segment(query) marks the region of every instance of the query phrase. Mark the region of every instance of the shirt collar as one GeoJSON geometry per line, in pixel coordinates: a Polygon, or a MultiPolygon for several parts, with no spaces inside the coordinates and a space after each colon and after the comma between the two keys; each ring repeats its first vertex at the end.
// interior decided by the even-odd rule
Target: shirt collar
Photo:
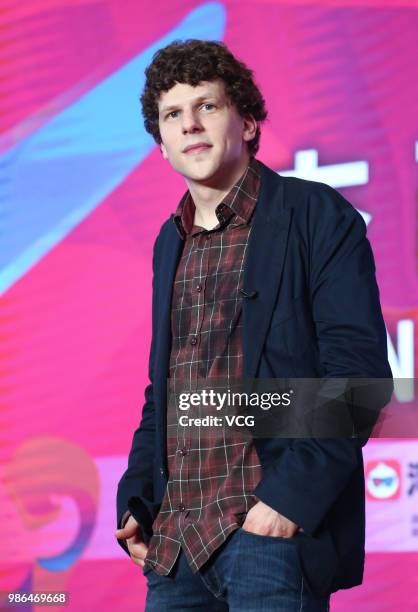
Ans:
{"type": "MultiPolygon", "coordinates": [[[[220,224],[216,228],[229,223],[234,217],[234,225],[240,225],[248,223],[254,211],[258,197],[260,182],[260,168],[259,163],[255,158],[251,158],[250,162],[243,174],[214,210],[220,224]]],[[[195,205],[189,190],[181,198],[173,219],[181,238],[183,239],[188,235],[203,230],[194,224],[195,205]]]]}

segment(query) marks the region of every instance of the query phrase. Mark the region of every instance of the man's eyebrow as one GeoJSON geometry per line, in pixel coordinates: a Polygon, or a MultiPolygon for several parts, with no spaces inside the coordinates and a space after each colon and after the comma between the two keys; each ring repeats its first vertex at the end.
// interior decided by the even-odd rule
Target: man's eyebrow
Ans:
{"type": "MultiPolygon", "coordinates": [[[[201,102],[210,98],[216,98],[216,94],[209,93],[201,95],[192,101],[193,104],[197,104],[201,102]]],[[[180,106],[180,104],[172,104],[170,105],[161,107],[160,112],[162,114],[172,110],[177,110],[180,106]]]]}

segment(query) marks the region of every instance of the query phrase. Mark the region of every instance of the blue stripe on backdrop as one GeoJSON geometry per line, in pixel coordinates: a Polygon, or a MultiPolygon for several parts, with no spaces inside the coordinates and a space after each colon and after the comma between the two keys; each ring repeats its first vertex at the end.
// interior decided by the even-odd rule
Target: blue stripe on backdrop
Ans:
{"type": "Polygon", "coordinates": [[[0,156],[0,167],[4,177],[1,181],[3,194],[0,203],[1,242],[0,257],[0,294],[4,292],[57,244],[113,191],[149,153],[155,144],[151,136],[145,131],[141,119],[138,95],[144,84],[144,71],[156,50],[176,39],[194,38],[219,40],[223,38],[226,17],[224,8],[221,4],[214,2],[201,5],[180,22],[178,26],[49,121],[39,129],[0,156]]]}

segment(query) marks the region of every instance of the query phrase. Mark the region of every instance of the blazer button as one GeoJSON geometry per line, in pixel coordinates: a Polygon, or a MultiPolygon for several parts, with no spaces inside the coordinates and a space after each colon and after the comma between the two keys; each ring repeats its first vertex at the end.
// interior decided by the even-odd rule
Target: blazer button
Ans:
{"type": "Polygon", "coordinates": [[[163,475],[164,475],[164,469],[162,468],[160,468],[160,474],[163,475]]]}

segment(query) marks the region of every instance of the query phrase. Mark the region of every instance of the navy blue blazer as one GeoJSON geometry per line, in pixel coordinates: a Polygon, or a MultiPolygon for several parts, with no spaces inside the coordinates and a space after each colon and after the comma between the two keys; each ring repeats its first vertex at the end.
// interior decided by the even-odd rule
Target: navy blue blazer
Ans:
{"type": "MultiPolygon", "coordinates": [[[[353,377],[385,378],[390,381],[381,399],[382,406],[389,401],[392,391],[392,374],[387,358],[386,331],[381,311],[373,256],[362,217],[337,191],[324,184],[279,175],[261,163],[261,185],[244,267],[244,290],[249,293],[257,292],[253,299],[242,299],[244,378],[353,377]]],[[[362,450],[365,438],[315,439],[256,438],[255,442],[264,474],[253,494],[304,529],[295,536],[301,567],[307,583],[315,593],[330,592],[360,584],[363,577],[365,524],[364,480],[362,450]]],[[[183,243],[174,225],[172,216],[163,225],[153,247],[152,339],[149,362],[149,379],[140,424],[134,433],[127,469],[119,482],[117,494],[117,524],[128,508],[141,525],[146,543],[152,535],[152,523],[158,512],[167,485],[166,436],[166,389],[171,338],[171,290],[183,243]]]]}

